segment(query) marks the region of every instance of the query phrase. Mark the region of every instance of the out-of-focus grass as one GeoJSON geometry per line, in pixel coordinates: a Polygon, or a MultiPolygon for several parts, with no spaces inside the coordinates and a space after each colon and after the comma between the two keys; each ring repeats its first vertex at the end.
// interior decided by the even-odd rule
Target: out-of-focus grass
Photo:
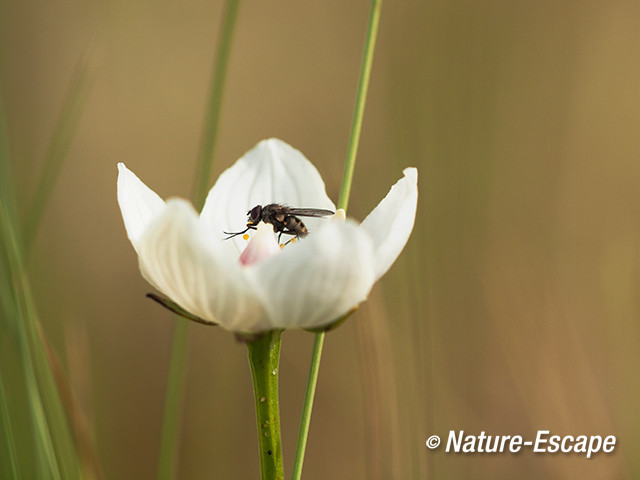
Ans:
{"type": "Polygon", "coordinates": [[[23,239],[25,256],[28,258],[37,235],[37,231],[40,224],[48,201],[52,194],[74,135],[77,128],[90,86],[89,72],[86,58],[82,58],[77,64],[68,88],[61,112],[56,124],[44,161],[44,165],[35,192],[34,197],[25,216],[23,239]]]}
{"type": "MultiPolygon", "coordinates": [[[[420,168],[420,201],[415,231],[403,255],[355,316],[326,338],[303,478],[636,478],[640,468],[634,449],[640,439],[638,368],[640,364],[638,261],[640,199],[637,126],[640,122],[638,11],[631,2],[417,2],[398,0],[384,5],[349,213],[361,220],[409,164],[420,168]],[[576,456],[511,455],[458,457],[425,450],[424,439],[453,430],[530,435],[544,427],[565,434],[617,434],[617,453],[588,461],[576,456]]],[[[144,300],[149,287],[141,279],[115,203],[115,163],[122,160],[163,196],[189,196],[213,53],[212,30],[222,10],[217,3],[163,4],[141,1],[77,9],[57,2],[5,5],[2,18],[3,75],[18,195],[26,198],[35,188],[34,159],[43,157],[76,53],[98,32],[99,74],[58,188],[52,196],[29,264],[31,281],[45,329],[71,373],[88,367],[90,382],[71,375],[71,384],[94,424],[107,478],[150,478],[156,466],[172,318],[144,300]],[[65,332],[86,330],[89,356],[78,366],[66,354],[65,332]]],[[[277,135],[302,150],[319,168],[335,200],[340,182],[368,5],[355,2],[245,2],[238,23],[218,146],[217,174],[261,138],[277,135]]],[[[216,464],[221,478],[250,478],[258,472],[250,378],[244,349],[219,330],[193,326],[179,470],[181,478],[207,478],[216,464]]],[[[280,369],[284,460],[291,462],[312,337],[300,331],[284,334],[280,369]]],[[[2,376],[5,397],[24,391],[22,378],[2,376]]],[[[23,438],[25,428],[18,418],[12,436],[23,438]]],[[[13,296],[0,284],[2,303],[13,296]]],[[[2,327],[2,347],[12,343],[2,327]]]]}
{"type": "Polygon", "coordinates": [[[4,114],[0,107],[0,233],[2,240],[2,323],[3,339],[2,358],[0,362],[0,381],[2,385],[0,396],[3,428],[0,443],[2,451],[2,467],[7,478],[33,478],[72,479],[79,478],[79,467],[75,446],[42,339],[38,331],[38,319],[24,262],[23,250],[16,211],[9,157],[9,146],[5,135],[4,114]]]}

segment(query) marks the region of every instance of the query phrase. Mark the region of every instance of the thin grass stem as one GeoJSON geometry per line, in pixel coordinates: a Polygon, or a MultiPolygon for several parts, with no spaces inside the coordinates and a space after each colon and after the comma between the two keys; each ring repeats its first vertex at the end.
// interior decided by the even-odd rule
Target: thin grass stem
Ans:
{"type": "MultiPolygon", "coordinates": [[[[355,163],[359,143],[372,64],[381,11],[382,0],[372,0],[371,8],[366,36],[354,111],[339,199],[337,207],[346,210],[349,202],[352,181],[355,169],[355,163]]],[[[324,341],[325,332],[320,332],[316,334],[303,407],[292,479],[297,480],[301,479],[303,463],[318,375],[324,341]]]]}
{"type": "Polygon", "coordinates": [[[4,382],[1,371],[0,373],[0,430],[5,440],[2,444],[1,454],[4,461],[0,466],[0,477],[12,478],[16,479],[21,478],[20,474],[19,465],[17,460],[18,456],[16,446],[16,442],[11,424],[9,410],[7,406],[7,398],[5,393],[4,382]]]}
{"type": "Polygon", "coordinates": [[[371,71],[377,34],[381,12],[382,0],[373,0],[369,20],[357,92],[356,99],[343,176],[339,199],[337,207],[346,210],[348,206],[355,166],[356,158],[360,137],[371,71]]]}
{"type": "Polygon", "coordinates": [[[70,440],[68,426],[57,397],[57,391],[52,383],[51,374],[43,349],[35,332],[37,322],[29,285],[25,273],[15,226],[14,216],[7,209],[7,202],[0,201],[0,230],[2,234],[2,242],[6,248],[10,275],[15,291],[15,324],[19,342],[22,371],[24,377],[33,429],[36,449],[36,467],[42,472],[46,472],[52,479],[77,478],[77,473],[73,465],[73,449],[69,445],[70,440]]]}
{"type": "MultiPolygon", "coordinates": [[[[78,469],[72,437],[55,387],[43,347],[39,340],[36,330],[38,321],[25,266],[15,204],[15,193],[13,189],[9,149],[2,106],[0,103],[0,244],[6,269],[2,272],[5,277],[2,281],[7,284],[10,291],[8,295],[3,294],[2,316],[0,320],[15,333],[19,352],[20,376],[24,382],[27,409],[32,429],[34,453],[27,463],[19,457],[14,457],[14,461],[43,477],[55,479],[78,479],[78,469]]],[[[3,371],[10,366],[2,364],[3,371]]]]}
{"type": "Polygon", "coordinates": [[[86,60],[82,59],[77,64],[74,72],[59,116],[51,139],[35,194],[26,217],[23,236],[23,250],[25,258],[29,258],[39,225],[48,201],[56,184],[81,116],[89,90],[90,84],[88,72],[88,66],[86,60]]]}
{"type": "Polygon", "coordinates": [[[177,469],[177,447],[179,435],[179,426],[181,418],[181,409],[185,380],[185,374],[187,362],[188,344],[188,330],[189,322],[176,316],[172,341],[171,360],[169,370],[161,437],[160,453],[157,476],[157,480],[168,480],[176,477],[177,469]]]}
{"type": "MultiPolygon", "coordinates": [[[[240,0],[227,0],[224,11],[213,71],[202,139],[194,181],[193,200],[196,208],[201,209],[204,202],[211,175],[225,83],[233,36],[240,0]]],[[[189,323],[177,318],[174,328],[166,393],[157,476],[157,480],[168,480],[175,477],[177,469],[177,451],[179,427],[181,420],[181,410],[187,362],[189,323]]]]}
{"type": "Polygon", "coordinates": [[[315,335],[310,368],[305,395],[305,399],[299,431],[292,479],[301,479],[303,463],[311,418],[311,412],[315,395],[325,333],[323,332],[315,335]]]}
{"type": "Polygon", "coordinates": [[[216,145],[227,74],[232,41],[239,7],[240,0],[227,0],[225,8],[223,21],[220,33],[217,52],[212,74],[212,80],[200,150],[198,157],[198,164],[194,181],[194,204],[197,209],[201,209],[204,203],[208,186],[210,185],[214,154],[216,145]]]}

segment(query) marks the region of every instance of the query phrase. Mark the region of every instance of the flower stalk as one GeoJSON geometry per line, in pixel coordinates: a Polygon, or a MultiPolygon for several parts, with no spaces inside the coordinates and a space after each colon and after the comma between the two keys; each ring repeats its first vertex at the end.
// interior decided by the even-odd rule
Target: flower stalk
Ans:
{"type": "Polygon", "coordinates": [[[261,480],[283,480],[284,474],[280,430],[279,405],[278,395],[279,361],[282,330],[273,330],[266,333],[255,340],[247,344],[249,361],[251,368],[253,384],[257,423],[261,476],[261,480]]]}

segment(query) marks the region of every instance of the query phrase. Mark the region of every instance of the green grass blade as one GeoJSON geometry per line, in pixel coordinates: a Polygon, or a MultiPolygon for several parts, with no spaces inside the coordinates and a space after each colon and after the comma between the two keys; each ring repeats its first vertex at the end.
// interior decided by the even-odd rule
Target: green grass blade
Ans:
{"type": "MultiPolygon", "coordinates": [[[[342,183],[337,208],[347,210],[350,194],[361,130],[371,70],[381,11],[382,0],[372,0],[371,8],[366,36],[354,111],[342,183]]],[[[309,373],[300,425],[292,479],[297,480],[301,478],[307,439],[315,393],[324,340],[325,332],[320,332],[316,334],[309,373]]]]}
{"type": "MultiPolygon", "coordinates": [[[[66,479],[79,479],[78,465],[72,436],[47,359],[45,350],[37,330],[38,320],[25,265],[17,218],[17,212],[11,172],[10,156],[3,113],[0,107],[0,242],[4,266],[2,282],[9,286],[10,292],[2,292],[2,327],[15,332],[15,347],[19,352],[16,364],[2,366],[3,376],[10,369],[21,374],[15,380],[23,382],[27,408],[26,421],[23,415],[17,415],[14,421],[12,408],[8,408],[10,420],[22,430],[29,422],[31,426],[33,451],[24,452],[16,459],[20,465],[33,472],[37,478],[66,479]]],[[[17,445],[13,444],[9,450],[17,445]]]]}
{"type": "MultiPolygon", "coordinates": [[[[210,180],[226,76],[232,41],[240,0],[227,0],[223,17],[217,49],[203,134],[194,181],[194,204],[199,210],[203,205],[210,180]]],[[[181,417],[182,392],[184,388],[187,362],[188,322],[176,321],[173,334],[170,364],[167,386],[157,478],[159,480],[167,480],[174,478],[177,465],[176,461],[179,424],[181,417]]]]}
{"type": "Polygon", "coordinates": [[[10,478],[15,479],[20,478],[18,463],[18,457],[16,445],[16,440],[13,433],[13,429],[11,423],[7,397],[5,393],[4,380],[2,372],[0,369],[0,431],[2,434],[0,437],[0,456],[3,460],[0,464],[0,478],[10,478]]]}
{"type": "Polygon", "coordinates": [[[211,176],[219,123],[232,41],[239,7],[240,0],[227,0],[220,32],[215,63],[213,68],[211,88],[206,113],[202,140],[198,158],[198,165],[195,173],[193,201],[197,209],[201,209],[206,197],[206,193],[211,181],[211,176]]]}
{"type": "Polygon", "coordinates": [[[173,334],[172,344],[171,359],[169,368],[167,388],[165,396],[165,406],[163,416],[160,451],[158,462],[157,480],[170,480],[176,477],[177,465],[177,448],[179,437],[182,401],[184,389],[188,349],[188,330],[189,322],[176,318],[173,334]]]}
{"type": "Polygon", "coordinates": [[[340,194],[337,208],[347,210],[355,167],[356,157],[359,144],[370,77],[373,61],[375,46],[379,24],[382,4],[382,0],[372,0],[371,9],[367,31],[355,104],[347,153],[340,194]]]}
{"type": "MultiPolygon", "coordinates": [[[[32,347],[28,330],[32,319],[28,312],[29,304],[22,294],[26,285],[24,285],[20,267],[20,258],[17,253],[14,232],[11,216],[6,207],[6,201],[0,202],[0,230],[2,234],[3,244],[7,250],[7,257],[9,261],[9,267],[8,272],[13,283],[15,290],[19,293],[18,300],[15,305],[15,323],[19,344],[21,365],[27,393],[27,399],[30,410],[36,450],[37,454],[35,459],[42,475],[47,471],[51,474],[50,478],[58,479],[62,478],[59,465],[54,450],[53,441],[46,418],[36,376],[36,368],[33,356],[32,347]]],[[[6,319],[11,321],[11,317],[6,319]]]]}
{"type": "Polygon", "coordinates": [[[51,139],[35,194],[28,211],[24,227],[23,244],[24,256],[28,258],[37,234],[37,230],[49,199],[56,184],[81,116],[90,87],[87,59],[80,59],[72,76],[66,96],[51,139]]]}

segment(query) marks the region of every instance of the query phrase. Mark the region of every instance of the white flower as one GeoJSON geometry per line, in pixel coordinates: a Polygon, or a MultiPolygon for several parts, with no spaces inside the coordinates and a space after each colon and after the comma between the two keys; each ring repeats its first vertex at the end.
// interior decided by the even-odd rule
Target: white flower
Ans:
{"type": "Polygon", "coordinates": [[[128,236],[139,257],[139,267],[145,279],[170,299],[192,315],[239,333],[251,333],[283,328],[318,328],[334,322],[366,299],[374,283],[389,269],[404,247],[413,228],[417,202],[417,169],[404,169],[404,176],[361,224],[348,219],[303,218],[310,235],[279,249],[272,226],[261,224],[248,242],[239,235],[227,241],[225,232],[237,232],[246,229],[247,211],[255,206],[276,203],[297,207],[336,210],[326,193],[323,181],[314,166],[296,149],[277,139],[268,139],[261,142],[222,174],[209,193],[201,214],[197,213],[189,202],[176,198],[164,201],[122,163],[118,164],[118,200],[128,236]]]}

